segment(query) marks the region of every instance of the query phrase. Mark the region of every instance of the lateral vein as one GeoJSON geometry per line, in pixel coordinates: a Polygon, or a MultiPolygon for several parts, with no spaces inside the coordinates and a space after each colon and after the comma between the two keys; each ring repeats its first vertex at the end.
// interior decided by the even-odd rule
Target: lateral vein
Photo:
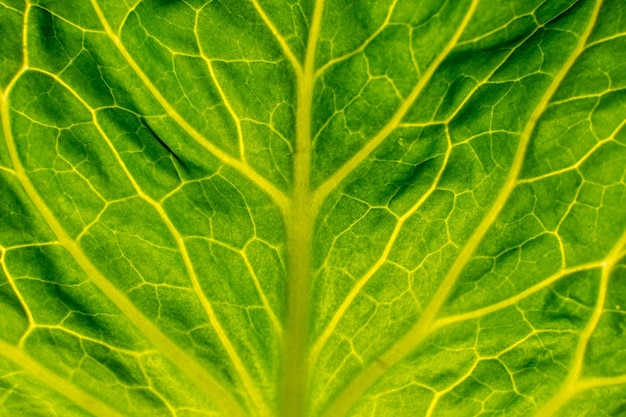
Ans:
{"type": "MultiPolygon", "coordinates": [[[[428,304],[424,309],[420,318],[405,335],[389,348],[373,362],[362,370],[342,391],[329,406],[324,415],[336,417],[345,415],[360,396],[392,366],[402,359],[425,339],[433,330],[433,324],[436,317],[460,275],[478,247],[485,235],[504,207],[516,185],[531,137],[542,114],[571,68],[585,49],[586,42],[595,24],[602,1],[598,0],[591,19],[579,39],[578,43],[554,78],[532,113],[520,136],[520,140],[508,175],[494,203],[481,222],[465,244],[435,293],[428,304]]],[[[474,11],[480,0],[474,0],[471,7],[474,11]]],[[[473,12],[471,11],[466,18],[466,25],[473,12]]]]}
{"type": "Polygon", "coordinates": [[[128,298],[124,293],[110,283],[106,278],[88,258],[75,240],[70,237],[40,195],[30,180],[26,171],[20,160],[10,127],[9,104],[8,96],[4,94],[0,99],[0,110],[5,139],[11,160],[15,170],[17,178],[32,202],[61,244],[65,247],[88,277],[120,310],[139,331],[159,349],[159,351],[190,377],[193,381],[199,384],[215,402],[218,407],[235,416],[242,417],[246,415],[231,394],[224,389],[195,359],[190,356],[158,329],[128,298]]]}
{"type": "Polygon", "coordinates": [[[544,289],[563,278],[575,273],[602,267],[604,260],[588,263],[561,270],[540,282],[513,296],[486,307],[437,319],[432,325],[431,332],[448,325],[486,316],[492,313],[514,305],[520,301],[544,289]]]}
{"type": "Polygon", "coordinates": [[[455,46],[462,35],[477,7],[479,0],[473,0],[465,17],[452,37],[431,64],[395,113],[380,131],[374,136],[346,162],[323,182],[314,192],[313,201],[314,207],[319,207],[334,188],[339,184],[352,172],[386,139],[401,122],[404,117],[421,94],[437,70],[455,46]]]}
{"type": "Polygon", "coordinates": [[[174,238],[184,262],[185,268],[189,276],[194,292],[201,303],[209,319],[210,324],[215,331],[220,341],[223,346],[254,403],[255,408],[263,415],[270,415],[260,393],[251,378],[236,350],[221,324],[210,301],[203,290],[195,270],[186,246],[183,237],[174,225],[170,218],[161,205],[144,192],[140,187],[106,134],[101,127],[93,110],[89,109],[92,114],[92,119],[96,128],[109,147],[111,151],[127,177],[132,184],[139,197],[145,201],[156,210],[159,216],[167,228],[174,238]]]}
{"type": "Polygon", "coordinates": [[[140,67],[127,50],[117,35],[110,26],[96,0],[91,0],[92,5],[97,14],[100,21],[104,28],[106,33],[126,61],[171,118],[188,133],[192,138],[223,163],[235,169],[247,178],[270,196],[283,212],[286,208],[288,200],[284,193],[268,180],[246,163],[230,155],[212,143],[189,123],[167,100],[140,67]]]}
{"type": "Polygon", "coordinates": [[[381,255],[377,261],[356,283],[352,288],[318,339],[313,345],[310,356],[311,365],[314,367],[323,348],[344,315],[361,290],[376,272],[385,264],[394,245],[405,223],[424,203],[435,191],[443,174],[444,169],[447,165],[452,148],[452,144],[450,140],[449,132],[447,132],[448,140],[448,146],[443,161],[436,178],[434,178],[431,186],[407,212],[400,217],[397,221],[391,236],[381,255]]]}
{"type": "Polygon", "coordinates": [[[295,56],[295,55],[285,39],[276,27],[265,11],[259,3],[258,0],[250,0],[253,5],[255,9],[266,25],[270,30],[277,41],[281,47],[287,58],[293,66],[295,72],[300,75],[302,72],[302,67],[295,56]]]}
{"type": "Polygon", "coordinates": [[[107,404],[76,386],[66,379],[56,374],[36,361],[22,350],[0,339],[0,355],[1,355],[26,371],[32,376],[45,384],[87,412],[98,417],[125,417],[107,404]]]}
{"type": "Polygon", "coordinates": [[[589,342],[601,319],[603,314],[608,292],[608,287],[611,274],[621,258],[620,254],[626,244],[626,233],[624,233],[604,260],[601,278],[595,307],[587,324],[582,331],[578,341],[568,373],[560,389],[554,394],[552,398],[543,405],[536,415],[543,417],[550,417],[560,410],[564,406],[580,391],[594,387],[587,385],[590,383],[581,377],[589,342]]]}
{"type": "Polygon", "coordinates": [[[117,162],[132,185],[138,197],[145,201],[155,209],[161,219],[175,239],[193,288],[194,292],[200,301],[214,330],[241,378],[244,385],[251,396],[256,408],[265,416],[269,413],[261,395],[252,380],[230,340],[219,321],[210,301],[206,296],[201,286],[183,238],[161,205],[147,194],[142,189],[113,145],[110,139],[101,127],[94,109],[63,81],[47,71],[39,70],[37,71],[49,76],[73,94],[76,99],[90,112],[94,126],[109,148],[117,162]]]}

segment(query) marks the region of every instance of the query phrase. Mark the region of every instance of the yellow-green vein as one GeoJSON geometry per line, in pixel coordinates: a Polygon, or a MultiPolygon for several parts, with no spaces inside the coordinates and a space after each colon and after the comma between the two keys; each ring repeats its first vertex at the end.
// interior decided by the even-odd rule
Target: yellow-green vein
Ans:
{"type": "Polygon", "coordinates": [[[302,66],[298,61],[290,47],[285,39],[276,27],[265,11],[262,7],[258,2],[258,0],[250,0],[259,15],[262,19],[265,24],[270,30],[281,47],[285,55],[292,65],[295,72],[300,76],[302,72],[302,66]]]}
{"type": "Polygon", "coordinates": [[[464,321],[482,317],[492,313],[514,305],[526,298],[546,288],[565,277],[569,276],[575,273],[600,267],[606,261],[602,260],[583,264],[569,268],[563,269],[538,283],[511,297],[485,307],[463,313],[453,315],[438,319],[431,325],[431,333],[442,327],[464,321]]]}
{"type": "Polygon", "coordinates": [[[18,347],[23,347],[24,342],[26,338],[29,334],[35,324],[35,322],[31,311],[23,296],[17,287],[14,279],[6,267],[5,261],[6,249],[0,246],[0,265],[10,287],[12,291],[18,300],[20,304],[23,309],[25,314],[28,321],[28,329],[24,333],[20,339],[18,343],[18,347]]]}
{"type": "Polygon", "coordinates": [[[315,191],[312,203],[314,207],[319,207],[334,188],[340,183],[357,167],[389,136],[402,120],[432,78],[436,71],[455,46],[469,23],[477,7],[479,0],[473,0],[466,14],[454,34],[445,46],[433,61],[395,113],[380,131],[369,140],[365,144],[361,149],[357,152],[318,187],[315,191]]]}
{"type": "Polygon", "coordinates": [[[65,378],[61,377],[40,364],[21,349],[14,346],[0,339],[0,355],[9,360],[26,371],[32,376],[45,384],[87,412],[98,417],[126,417],[97,398],[79,388],[65,378]]]}
{"type": "Polygon", "coordinates": [[[270,196],[283,212],[286,208],[288,200],[284,193],[245,162],[235,158],[224,151],[211,142],[188,122],[167,100],[144,72],[125,47],[117,34],[113,31],[105,17],[96,0],[91,0],[92,5],[98,16],[104,28],[106,33],[125,60],[164,109],[171,118],[180,126],[196,141],[208,151],[226,165],[230,166],[239,172],[270,196]]]}
{"type": "Polygon", "coordinates": [[[463,247],[430,301],[424,309],[420,318],[403,337],[396,342],[375,361],[367,366],[349,383],[328,407],[325,416],[337,417],[345,415],[357,400],[385,371],[403,358],[423,341],[432,331],[433,323],[454,285],[485,235],[500,213],[516,185],[531,137],[540,118],[548,104],[569,71],[585,48],[585,44],[595,24],[600,9],[601,1],[597,1],[592,16],[580,38],[578,43],[556,75],[530,116],[521,134],[518,146],[508,175],[495,201],[479,225],[463,247]]]}
{"type": "Polygon", "coordinates": [[[293,163],[294,171],[293,175],[294,181],[291,203],[286,214],[287,242],[287,313],[282,353],[281,374],[279,397],[279,412],[282,417],[301,416],[306,415],[308,404],[308,364],[309,310],[312,240],[315,212],[311,207],[310,186],[311,152],[311,124],[313,95],[315,80],[314,76],[316,52],[321,27],[324,8],[324,0],[317,0],[314,5],[313,16],[308,39],[303,70],[297,79],[296,142],[293,163]]]}
{"type": "Polygon", "coordinates": [[[376,262],[354,285],[333,316],[331,320],[320,336],[315,342],[312,347],[310,355],[310,362],[313,367],[316,364],[320,353],[328,340],[336,329],[339,322],[362,289],[374,274],[385,264],[394,245],[404,225],[432,194],[436,189],[439,183],[444,170],[447,165],[452,148],[449,132],[446,130],[448,141],[448,146],[444,156],[442,164],[437,174],[429,188],[408,211],[398,218],[396,225],[381,255],[376,262]]]}
{"type": "Polygon", "coordinates": [[[68,91],[90,112],[94,126],[109,148],[115,159],[132,185],[139,197],[153,207],[174,238],[190,279],[194,292],[200,301],[207,315],[211,325],[225,349],[253,402],[253,408],[257,409],[263,415],[268,415],[269,413],[260,393],[246,369],[242,361],[218,319],[210,301],[202,289],[185,244],[183,236],[177,230],[162,206],[143,191],[99,123],[96,112],[68,85],[61,79],[45,71],[39,70],[43,73],[51,77],[68,91]]]}
{"type": "Polygon", "coordinates": [[[160,352],[176,365],[204,390],[214,400],[218,407],[234,416],[245,416],[244,412],[229,392],[224,389],[196,360],[183,351],[165,335],[135,307],[125,294],[111,284],[87,257],[78,243],[72,239],[51,211],[32,183],[19,157],[16,145],[11,131],[10,118],[10,104],[6,91],[0,98],[0,109],[2,125],[9,154],[18,179],[31,201],[48,225],[60,243],[65,247],[88,277],[102,292],[106,297],[110,299],[139,331],[158,348],[160,352]]]}
{"type": "Polygon", "coordinates": [[[625,232],[602,263],[603,268],[596,303],[589,320],[581,333],[570,365],[568,374],[559,390],[554,394],[552,398],[543,405],[537,415],[544,417],[550,417],[553,415],[569,402],[585,383],[580,381],[589,342],[601,319],[604,311],[610,277],[616,265],[621,260],[620,253],[626,244],[626,234],[625,232]]]}
{"type": "Polygon", "coordinates": [[[175,226],[161,205],[144,192],[140,187],[106,134],[102,129],[93,110],[89,109],[92,113],[93,123],[113,154],[116,160],[133,186],[138,196],[154,208],[165,225],[174,238],[182,258],[194,292],[201,303],[208,317],[211,326],[217,335],[226,352],[252,401],[252,407],[258,411],[263,416],[270,414],[261,394],[249,374],[245,366],[218,318],[210,301],[203,290],[186,247],[184,239],[175,226]]]}
{"type": "Polygon", "coordinates": [[[315,72],[315,78],[317,78],[324,73],[327,69],[336,64],[340,62],[344,61],[357,54],[363,51],[373,40],[377,38],[388,25],[391,19],[393,13],[397,4],[398,0],[393,0],[393,2],[390,6],[387,14],[382,24],[378,27],[374,33],[370,36],[357,48],[346,54],[336,58],[330,60],[318,69],[315,72]]]}
{"type": "Polygon", "coordinates": [[[241,121],[224,92],[222,87],[217,78],[211,61],[205,53],[201,42],[198,36],[198,32],[197,27],[198,23],[198,19],[202,9],[196,12],[196,16],[194,22],[194,33],[201,57],[205,63],[217,90],[223,103],[234,122],[236,127],[240,154],[240,159],[246,164],[245,146],[241,124],[241,121]]]}

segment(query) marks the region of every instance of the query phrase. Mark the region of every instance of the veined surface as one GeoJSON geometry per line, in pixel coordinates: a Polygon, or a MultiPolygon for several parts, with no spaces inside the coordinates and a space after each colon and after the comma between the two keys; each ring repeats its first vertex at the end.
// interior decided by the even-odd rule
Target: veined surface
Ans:
{"type": "Polygon", "coordinates": [[[111,1],[0,0],[0,266],[0,416],[336,417],[626,416],[626,4],[621,0],[175,0],[111,1]]]}

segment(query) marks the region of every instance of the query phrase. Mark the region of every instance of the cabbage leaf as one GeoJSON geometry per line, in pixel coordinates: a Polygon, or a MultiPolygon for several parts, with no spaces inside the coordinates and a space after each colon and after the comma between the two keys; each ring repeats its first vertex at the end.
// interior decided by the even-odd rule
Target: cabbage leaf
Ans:
{"type": "Polygon", "coordinates": [[[338,417],[626,416],[626,2],[613,0],[0,0],[0,385],[0,416],[338,417]]]}

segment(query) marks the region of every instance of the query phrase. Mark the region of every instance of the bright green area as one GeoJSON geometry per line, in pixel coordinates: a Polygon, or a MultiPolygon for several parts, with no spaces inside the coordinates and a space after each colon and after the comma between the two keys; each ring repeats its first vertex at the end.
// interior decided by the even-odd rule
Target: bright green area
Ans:
{"type": "Polygon", "coordinates": [[[626,416],[626,5],[623,0],[253,0],[231,1],[177,0],[113,1],[0,0],[0,357],[0,416],[31,417],[399,417],[626,416]]]}

